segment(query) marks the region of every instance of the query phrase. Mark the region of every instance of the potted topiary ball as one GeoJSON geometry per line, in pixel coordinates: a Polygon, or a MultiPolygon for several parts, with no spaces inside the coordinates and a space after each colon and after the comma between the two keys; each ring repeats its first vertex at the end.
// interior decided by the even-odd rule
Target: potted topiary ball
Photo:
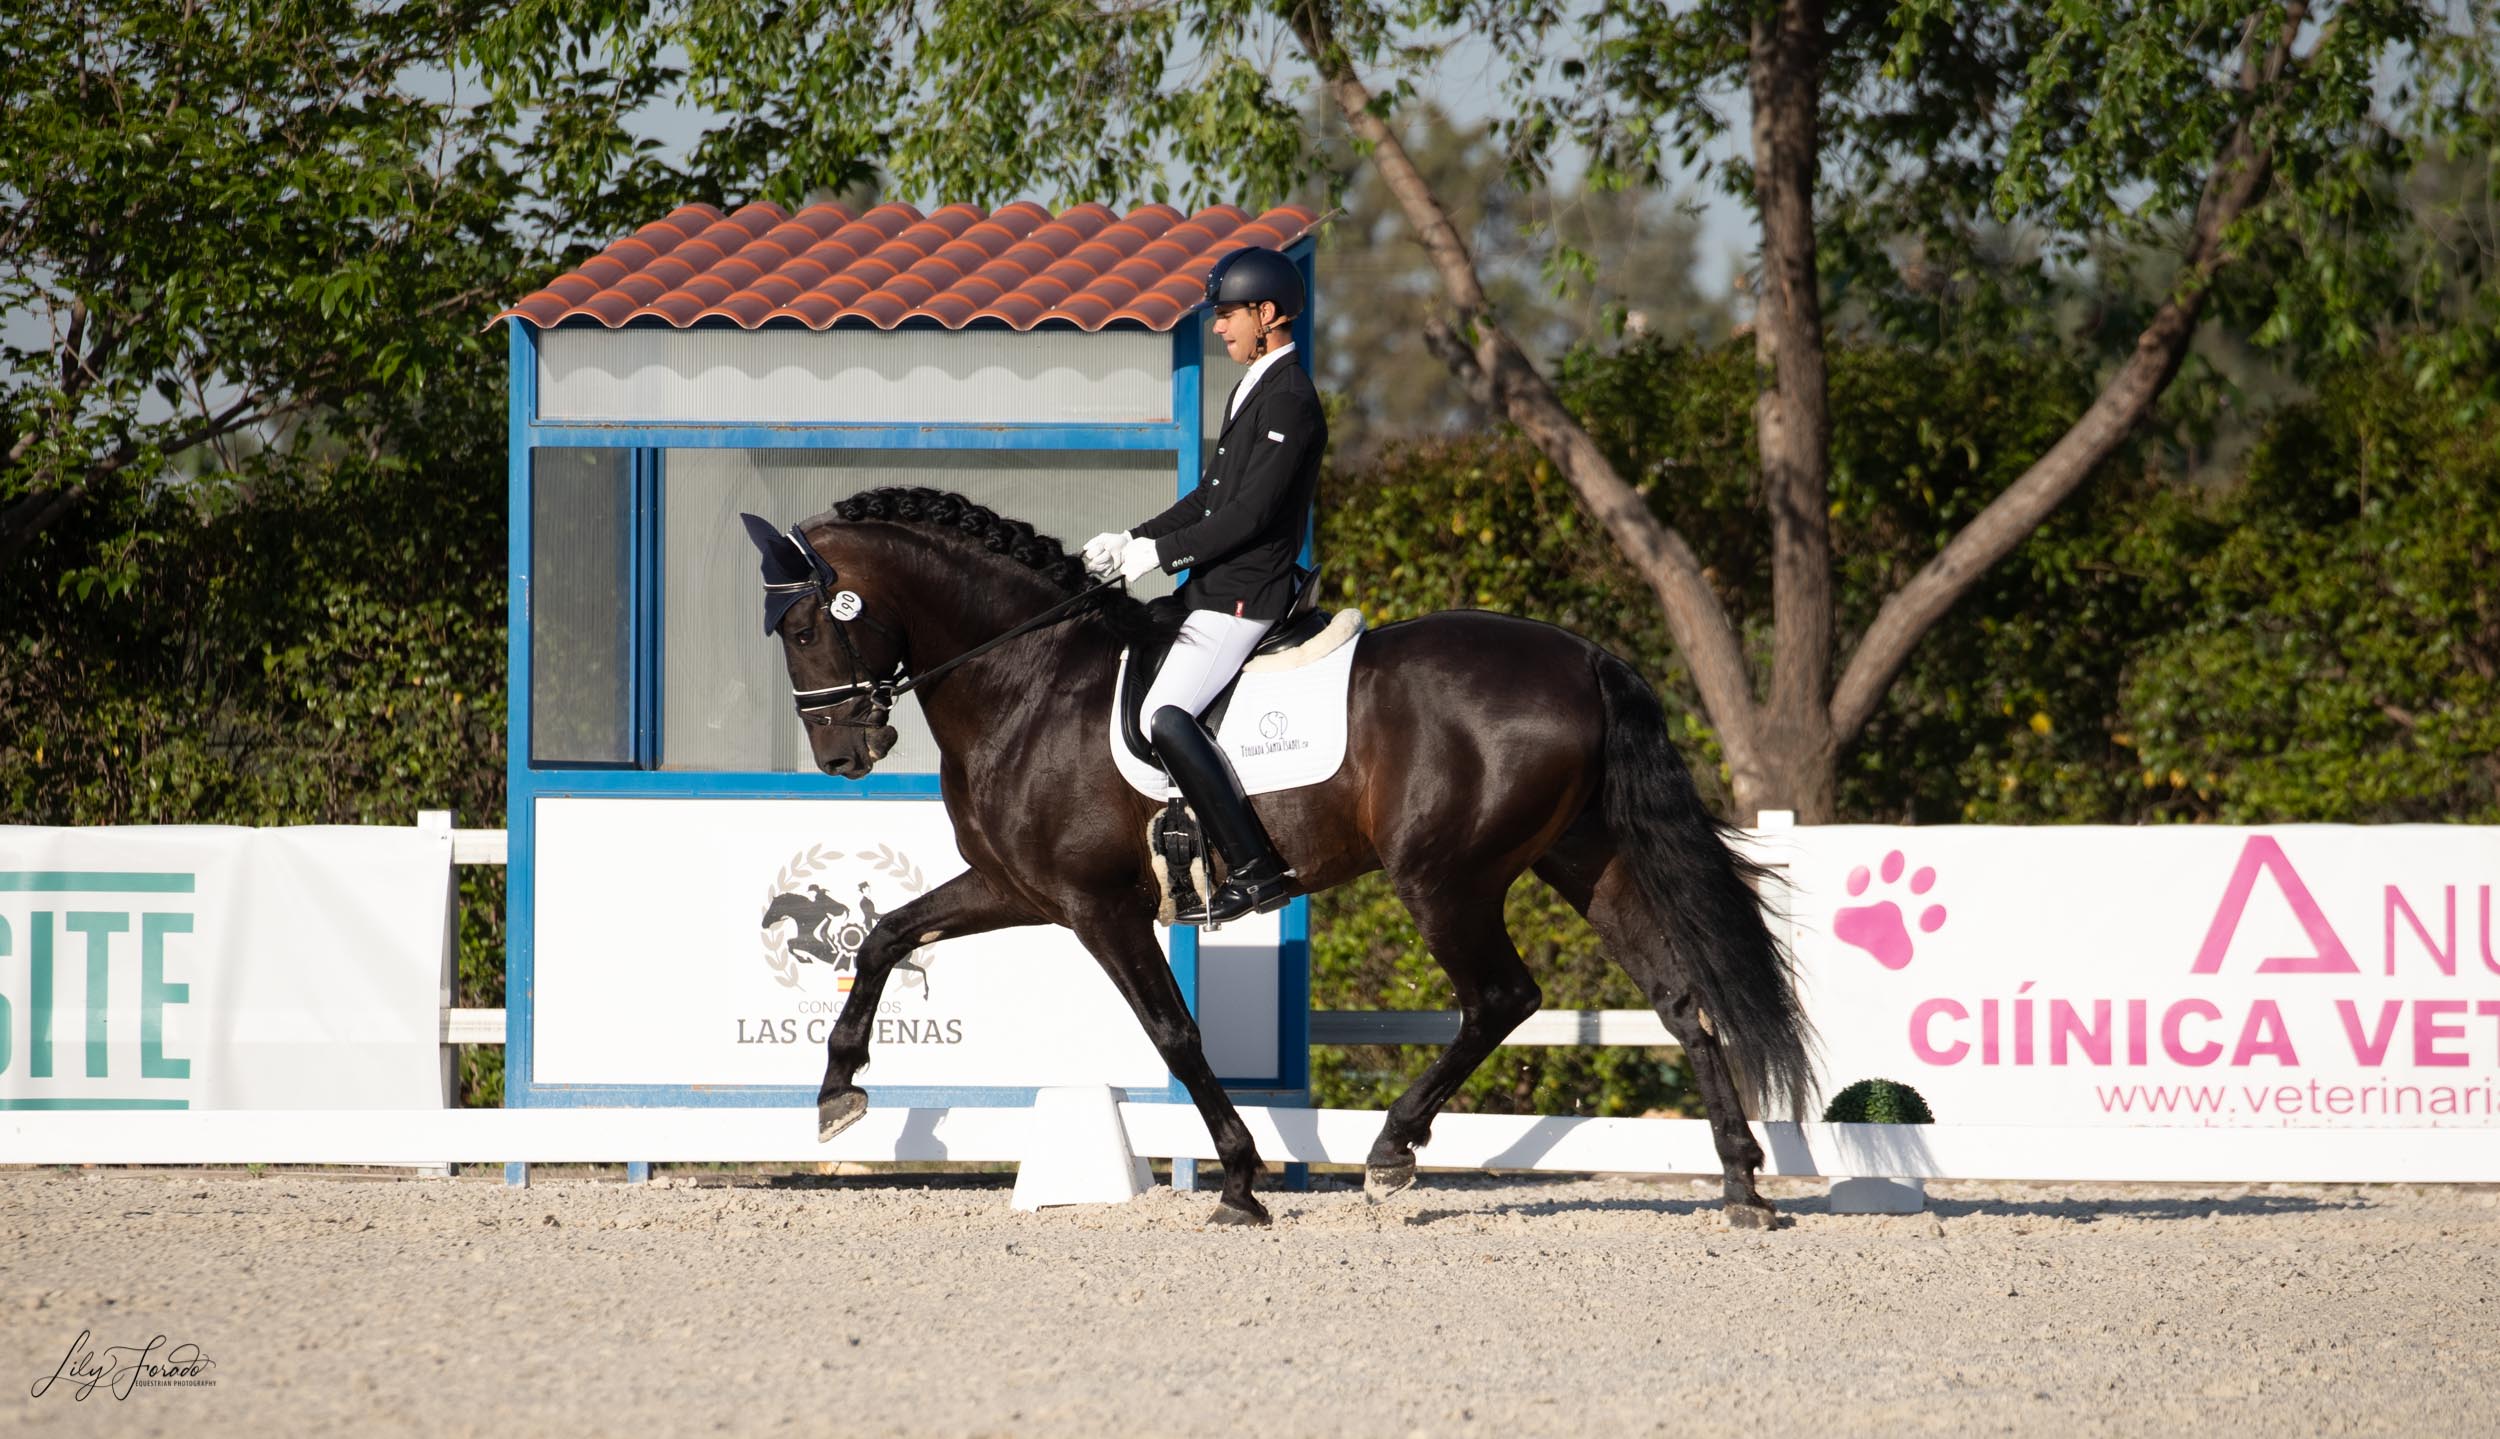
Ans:
{"type": "MultiPolygon", "coordinates": [[[[1857,1124],[1932,1124],[1935,1116],[1922,1096],[1911,1086],[1881,1077],[1852,1082],[1833,1096],[1823,1116],[1826,1123],[1857,1124]]],[[[1832,1213],[1857,1214],[1917,1213],[1926,1207],[1924,1179],[1888,1177],[1843,1177],[1832,1180],[1829,1205],[1832,1213]]]]}

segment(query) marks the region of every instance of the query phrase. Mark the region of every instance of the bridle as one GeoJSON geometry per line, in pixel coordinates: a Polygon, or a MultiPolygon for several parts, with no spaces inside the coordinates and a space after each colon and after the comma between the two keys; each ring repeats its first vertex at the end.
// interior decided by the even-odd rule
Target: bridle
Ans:
{"type": "Polygon", "coordinates": [[[866,614],[857,594],[838,589],[839,573],[805,538],[800,526],[793,525],[785,534],[807,559],[808,578],[765,582],[768,610],[782,611],[813,598],[841,646],[854,680],[835,686],[792,691],[795,710],[804,723],[818,727],[835,724],[864,729],[884,728],[894,700],[1000,645],[1059,620],[1106,589],[1125,582],[1115,576],[1090,586],[1034,617],[919,674],[910,670],[908,637],[866,614]],[[886,672],[873,678],[848,629],[851,624],[864,624],[893,643],[895,658],[886,672]],[[864,700],[868,702],[866,718],[836,713],[864,700]]]}
{"type": "Polygon", "coordinates": [[[895,696],[911,688],[908,637],[862,613],[857,595],[837,590],[839,574],[807,541],[796,524],[784,536],[805,556],[809,572],[807,578],[765,583],[768,606],[782,610],[813,600],[840,646],[854,680],[837,686],[793,690],[794,708],[803,722],[817,727],[833,724],[865,729],[884,728],[895,696]],[[852,623],[865,624],[892,642],[895,659],[884,674],[868,678],[869,669],[849,631],[852,623]],[[869,702],[866,717],[837,713],[863,700],[869,702]],[[846,600],[852,614],[843,615],[846,600]]]}

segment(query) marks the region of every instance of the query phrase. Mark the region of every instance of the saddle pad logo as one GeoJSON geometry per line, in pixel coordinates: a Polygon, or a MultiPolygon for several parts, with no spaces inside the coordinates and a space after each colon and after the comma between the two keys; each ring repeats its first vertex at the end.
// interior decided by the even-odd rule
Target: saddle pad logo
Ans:
{"type": "Polygon", "coordinates": [[[1271,710],[1264,713],[1258,721],[1258,729],[1265,742],[1238,746],[1235,751],[1242,759],[1306,749],[1310,746],[1307,740],[1289,737],[1290,717],[1282,710],[1271,710]]]}
{"type": "MultiPolygon", "coordinates": [[[[760,927],[762,954],[777,983],[787,988],[850,991],[858,955],[881,918],[927,888],[924,874],[908,855],[883,844],[853,853],[819,845],[793,855],[776,873],[768,889],[760,927]]],[[[899,983],[929,996],[926,953],[897,963],[899,983]]]]}

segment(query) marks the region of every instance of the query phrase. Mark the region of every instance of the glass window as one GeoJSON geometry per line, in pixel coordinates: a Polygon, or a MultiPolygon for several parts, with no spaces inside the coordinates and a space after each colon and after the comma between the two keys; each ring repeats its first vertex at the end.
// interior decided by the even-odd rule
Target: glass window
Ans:
{"type": "Polygon", "coordinates": [[[534,761],[621,764],[633,762],[630,653],[631,451],[619,449],[547,448],[533,451],[530,572],[527,597],[530,632],[531,757],[534,761]]]}
{"type": "MultiPolygon", "coordinates": [[[[664,494],[661,768],[680,770],[802,772],[813,766],[793,709],[780,643],[763,635],[759,558],[736,517],[750,511],[783,526],[819,514],[846,496],[882,486],[922,486],[951,491],[1060,538],[1072,551],[1097,532],[1131,527],[1167,507],[1176,495],[1176,458],[1168,451],[1125,452],[681,450],[667,451],[661,477],[664,494]]],[[[939,758],[913,698],[905,696],[892,715],[901,743],[877,768],[880,773],[935,773],[939,758]]],[[[1170,591],[1171,579],[1157,572],[1135,587],[1143,598],[1170,591]]]]}

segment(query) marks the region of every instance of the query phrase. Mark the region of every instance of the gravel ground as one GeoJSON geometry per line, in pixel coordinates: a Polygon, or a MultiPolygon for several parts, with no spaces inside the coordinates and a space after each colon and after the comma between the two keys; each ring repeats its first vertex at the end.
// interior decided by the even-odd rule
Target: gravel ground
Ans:
{"type": "Polygon", "coordinates": [[[1213,1197],[1159,1188],[1127,1206],[1010,1212],[1005,1176],[956,1174],[791,1180],[546,1181],[515,1191],[488,1173],[454,1180],[0,1170],[0,1362],[13,1386],[0,1426],[42,1433],[625,1432],[1094,1435],[1217,1425],[1277,1434],[2170,1432],[2471,1434],[2500,1432],[2500,1195],[2483,1188],[1936,1185],[1930,1214],[1871,1218],[1826,1214],[1818,1183],[1772,1183],[1794,1223],[1770,1234],[1730,1232],[1691,1181],[1437,1177],[1377,1209],[1343,1178],[1268,1198],[1278,1223],[1264,1233],[1202,1227],[1213,1197]],[[33,1391],[85,1329],[93,1347],[190,1342],[215,1361],[212,1386],[33,1391]]]}

